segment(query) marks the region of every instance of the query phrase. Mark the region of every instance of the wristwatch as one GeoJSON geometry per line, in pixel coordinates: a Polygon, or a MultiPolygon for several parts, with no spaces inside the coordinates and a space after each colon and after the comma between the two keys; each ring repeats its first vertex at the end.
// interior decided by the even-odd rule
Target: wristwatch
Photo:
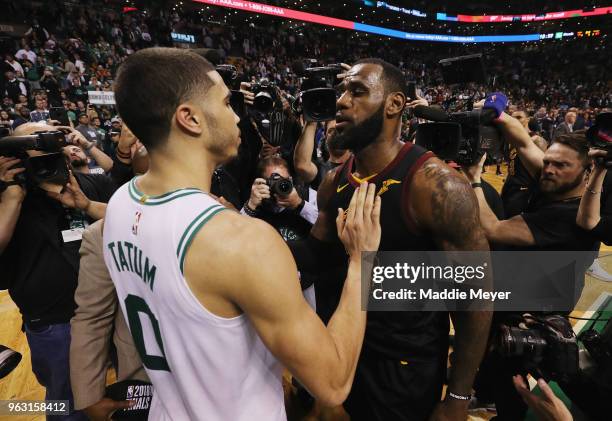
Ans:
{"type": "Polygon", "coordinates": [[[482,188],[482,184],[481,182],[477,182],[475,183],[471,183],[472,188],[482,188]]]}

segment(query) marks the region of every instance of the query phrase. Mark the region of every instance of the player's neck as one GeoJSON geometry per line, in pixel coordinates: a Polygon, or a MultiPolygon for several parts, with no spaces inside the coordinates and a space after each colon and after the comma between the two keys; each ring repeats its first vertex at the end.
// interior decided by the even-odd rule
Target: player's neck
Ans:
{"type": "Polygon", "coordinates": [[[162,153],[150,158],[149,170],[138,181],[139,189],[149,195],[158,195],[184,188],[196,188],[205,192],[210,192],[212,176],[213,172],[217,165],[210,160],[204,159],[199,159],[193,155],[179,159],[175,159],[165,154],[162,153]]]}
{"type": "Polygon", "coordinates": [[[378,173],[393,161],[405,143],[396,138],[393,140],[378,140],[366,147],[355,155],[355,164],[354,173],[362,178],[378,173]]]}

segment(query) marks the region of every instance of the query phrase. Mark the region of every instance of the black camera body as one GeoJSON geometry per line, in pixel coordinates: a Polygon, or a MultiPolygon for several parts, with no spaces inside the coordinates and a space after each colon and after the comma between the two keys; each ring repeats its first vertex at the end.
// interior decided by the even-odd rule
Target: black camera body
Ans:
{"type": "Polygon", "coordinates": [[[344,68],[339,64],[332,64],[324,67],[312,67],[305,69],[305,76],[302,81],[300,94],[301,102],[301,110],[306,121],[320,122],[334,120],[336,112],[336,104],[337,96],[335,86],[338,74],[342,72],[344,68]]]}
{"type": "Polygon", "coordinates": [[[453,161],[461,165],[468,166],[477,162],[485,152],[489,158],[494,161],[503,158],[503,140],[498,130],[491,123],[494,117],[491,110],[477,110],[447,114],[438,109],[430,113],[432,107],[415,107],[415,116],[437,121],[432,123],[419,124],[416,134],[416,144],[420,145],[433,152],[442,160],[453,161]]]}
{"type": "Polygon", "coordinates": [[[577,338],[568,319],[561,315],[547,315],[538,317],[530,315],[523,315],[520,326],[527,325],[527,328],[519,327],[509,323],[500,325],[494,343],[494,348],[502,357],[518,358],[522,360],[524,369],[537,377],[542,377],[548,380],[563,381],[567,382],[579,375],[579,348],[577,338]]]}
{"type": "Polygon", "coordinates": [[[278,196],[285,197],[289,195],[293,190],[294,186],[291,178],[285,178],[277,173],[272,173],[270,177],[266,179],[266,183],[270,188],[271,194],[278,196]]]}
{"type": "Polygon", "coordinates": [[[62,151],[63,147],[69,145],[63,132],[59,131],[40,131],[31,135],[19,136],[7,136],[0,139],[0,156],[13,156],[22,160],[21,165],[25,168],[24,172],[15,176],[15,181],[19,184],[27,188],[36,186],[43,182],[47,182],[55,184],[65,185],[69,178],[69,168],[62,151]],[[29,150],[34,150],[45,153],[39,156],[30,156],[25,152],[29,150]]]}
{"type": "Polygon", "coordinates": [[[265,77],[256,82],[251,84],[251,90],[255,96],[253,107],[258,111],[264,114],[269,114],[276,108],[278,108],[280,103],[276,90],[276,84],[265,77]]]}
{"type": "Polygon", "coordinates": [[[607,151],[608,155],[604,160],[605,166],[612,169],[612,112],[603,112],[596,116],[595,124],[587,132],[586,137],[591,147],[607,151]]]}

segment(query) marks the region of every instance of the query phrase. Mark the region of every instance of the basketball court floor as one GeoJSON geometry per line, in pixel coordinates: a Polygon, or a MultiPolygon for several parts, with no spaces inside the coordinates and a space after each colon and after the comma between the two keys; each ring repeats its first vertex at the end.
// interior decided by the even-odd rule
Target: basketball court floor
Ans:
{"type": "MultiPolygon", "coordinates": [[[[21,318],[19,312],[6,291],[0,291],[0,343],[10,347],[23,355],[23,359],[17,368],[9,375],[0,381],[0,400],[12,399],[39,400],[44,400],[44,388],[39,385],[31,370],[30,355],[25,335],[21,331],[21,318]]],[[[607,302],[612,302],[606,297],[612,297],[612,282],[603,282],[587,274],[585,285],[585,291],[581,298],[580,308],[591,309],[587,311],[573,312],[572,317],[590,317],[607,302]]],[[[601,246],[599,263],[607,272],[612,273],[612,247],[601,246]]],[[[499,176],[495,175],[495,167],[490,166],[482,177],[500,191],[504,181],[505,175],[499,176]]],[[[0,421],[44,421],[44,416],[0,416],[0,421]]],[[[470,411],[470,421],[489,420],[494,414],[485,410],[470,411]]],[[[320,418],[316,416],[298,417],[304,421],[345,421],[349,418],[341,415],[336,415],[331,418],[320,418]]],[[[589,322],[573,320],[574,330],[578,333],[589,322]]],[[[112,371],[110,369],[108,383],[114,382],[112,371]]],[[[290,387],[286,385],[288,394],[290,387]]],[[[612,315],[608,312],[606,318],[612,315]]],[[[612,308],[611,304],[608,308],[612,308]]]]}

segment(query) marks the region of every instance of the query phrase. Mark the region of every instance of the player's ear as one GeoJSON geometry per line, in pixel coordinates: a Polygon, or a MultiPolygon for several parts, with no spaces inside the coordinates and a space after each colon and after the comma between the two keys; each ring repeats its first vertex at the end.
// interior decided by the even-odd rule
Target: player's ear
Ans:
{"type": "Polygon", "coordinates": [[[177,127],[188,134],[194,136],[199,136],[205,129],[206,124],[200,110],[192,104],[188,103],[183,103],[178,106],[175,113],[175,120],[177,127]]]}
{"type": "Polygon", "coordinates": [[[392,93],[387,96],[386,105],[386,114],[390,117],[392,117],[402,113],[405,107],[407,99],[404,93],[398,91],[392,93]]]}

